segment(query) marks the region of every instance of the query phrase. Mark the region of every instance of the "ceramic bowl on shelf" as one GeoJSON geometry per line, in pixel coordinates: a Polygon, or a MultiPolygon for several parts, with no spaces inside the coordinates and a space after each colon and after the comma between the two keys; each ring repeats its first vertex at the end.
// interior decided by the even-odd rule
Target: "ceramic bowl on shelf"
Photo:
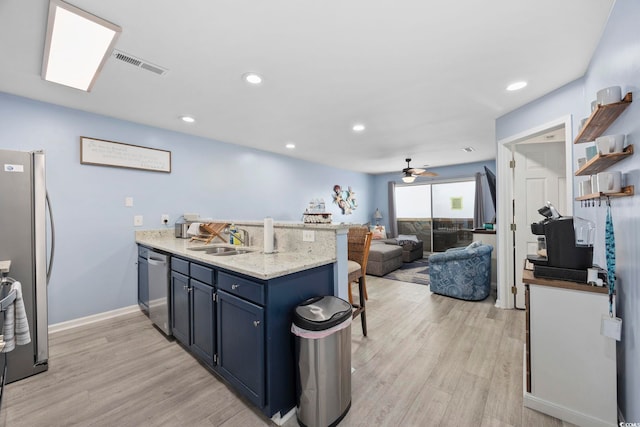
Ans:
{"type": "Polygon", "coordinates": [[[598,190],[603,193],[607,194],[614,193],[619,193],[621,190],[621,185],[622,175],[620,171],[607,171],[605,172],[601,172],[597,174],[597,182],[598,190]]]}
{"type": "Polygon", "coordinates": [[[586,157],[581,157],[577,159],[577,163],[578,169],[582,168],[586,163],[586,157]]]}
{"type": "Polygon", "coordinates": [[[625,135],[623,134],[618,134],[614,135],[607,135],[596,138],[595,142],[599,153],[602,154],[621,153],[623,150],[625,135]]]}
{"type": "Polygon", "coordinates": [[[595,157],[598,152],[598,150],[596,146],[594,145],[592,145],[585,148],[585,153],[587,160],[588,161],[595,157]]]}
{"type": "Polygon", "coordinates": [[[613,86],[602,89],[597,92],[597,104],[604,105],[620,102],[622,98],[622,92],[620,86],[613,86]]]}
{"type": "Polygon", "coordinates": [[[591,112],[595,111],[596,110],[598,105],[598,101],[597,100],[593,100],[591,103],[591,112]]]}
{"type": "Polygon", "coordinates": [[[589,179],[585,181],[581,181],[579,184],[579,195],[582,196],[592,194],[591,181],[590,179],[589,179]]]}

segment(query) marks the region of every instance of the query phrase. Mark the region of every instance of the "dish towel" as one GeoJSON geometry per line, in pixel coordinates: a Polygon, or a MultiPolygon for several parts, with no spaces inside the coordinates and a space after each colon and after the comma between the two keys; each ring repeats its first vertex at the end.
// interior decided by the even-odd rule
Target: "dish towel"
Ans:
{"type": "Polygon", "coordinates": [[[607,270],[607,277],[609,288],[609,296],[610,307],[609,309],[611,315],[612,313],[612,297],[615,290],[615,270],[616,266],[615,253],[615,238],[610,206],[608,205],[605,228],[605,251],[607,270]]]}
{"type": "Polygon", "coordinates": [[[13,304],[8,307],[5,312],[3,334],[4,332],[5,348],[1,351],[5,353],[12,351],[16,345],[23,345],[27,344],[31,341],[28,322],[25,309],[24,302],[22,296],[21,283],[17,281],[12,284],[11,289],[16,291],[16,298],[13,304]]]}

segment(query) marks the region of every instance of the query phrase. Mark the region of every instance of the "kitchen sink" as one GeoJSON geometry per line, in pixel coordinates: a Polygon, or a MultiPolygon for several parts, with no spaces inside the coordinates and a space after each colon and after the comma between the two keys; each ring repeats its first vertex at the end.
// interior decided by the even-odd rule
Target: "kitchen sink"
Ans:
{"type": "Polygon", "coordinates": [[[238,248],[226,246],[214,245],[206,245],[208,246],[203,246],[188,248],[188,250],[197,251],[201,251],[207,254],[218,256],[226,256],[244,254],[254,252],[255,250],[244,248],[238,248]]]}

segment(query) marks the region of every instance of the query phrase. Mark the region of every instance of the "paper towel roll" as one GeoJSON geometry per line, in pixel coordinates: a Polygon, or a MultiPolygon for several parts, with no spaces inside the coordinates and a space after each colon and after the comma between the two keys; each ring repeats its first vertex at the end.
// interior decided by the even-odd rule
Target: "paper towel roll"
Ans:
{"type": "Polygon", "coordinates": [[[273,253],[274,249],[274,236],[273,219],[269,217],[264,219],[264,253],[273,253]]]}

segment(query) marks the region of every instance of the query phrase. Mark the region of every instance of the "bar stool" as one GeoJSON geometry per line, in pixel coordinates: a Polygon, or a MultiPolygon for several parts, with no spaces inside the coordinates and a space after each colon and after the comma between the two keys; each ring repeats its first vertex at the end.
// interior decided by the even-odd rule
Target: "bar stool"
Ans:
{"type": "Polygon", "coordinates": [[[366,299],[368,299],[366,288],[366,268],[371,241],[372,233],[365,227],[351,227],[348,232],[348,295],[349,301],[354,308],[353,317],[361,316],[363,335],[367,337],[366,316],[366,299]],[[352,282],[358,282],[359,292],[359,303],[354,305],[351,287],[352,282]]]}

